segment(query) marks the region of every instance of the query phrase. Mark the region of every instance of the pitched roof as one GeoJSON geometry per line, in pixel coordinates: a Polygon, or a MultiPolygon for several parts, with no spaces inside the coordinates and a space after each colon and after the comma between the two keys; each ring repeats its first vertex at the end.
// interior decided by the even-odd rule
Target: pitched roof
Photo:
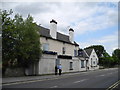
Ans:
{"type": "Polygon", "coordinates": [[[57,39],[61,41],[71,43],[69,39],[69,36],[62,34],[58,32],[57,33],[57,39]]]}
{"type": "Polygon", "coordinates": [[[51,35],[50,37],[50,33],[49,29],[39,26],[38,26],[40,30],[39,29],[40,36],[49,37],[50,39],[51,35]]]}
{"type": "Polygon", "coordinates": [[[90,56],[92,52],[93,49],[85,49],[86,53],[90,56]]]}
{"type": "MultiPolygon", "coordinates": [[[[74,43],[71,43],[69,39],[69,36],[67,35],[62,34],[58,32],[57,31],[57,36],[56,40],[64,42],[75,45],[75,46],[79,46],[74,40],[74,43]]],[[[38,26],[40,30],[39,29],[40,36],[41,36],[53,39],[50,34],[50,29],[45,28],[41,26],[38,26]]],[[[55,39],[54,38],[54,40],[55,40],[55,39]]]]}
{"type": "Polygon", "coordinates": [[[82,57],[87,58],[88,56],[86,52],[84,51],[86,50],[80,50],[79,52],[79,56],[82,57]]]}

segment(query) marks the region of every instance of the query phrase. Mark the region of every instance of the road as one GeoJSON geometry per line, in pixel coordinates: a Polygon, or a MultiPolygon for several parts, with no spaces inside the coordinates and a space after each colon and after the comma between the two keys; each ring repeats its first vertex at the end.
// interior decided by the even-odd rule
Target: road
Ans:
{"type": "Polygon", "coordinates": [[[118,75],[118,69],[116,68],[112,69],[114,68],[110,69],[103,69],[94,71],[82,72],[81,72],[77,74],[62,76],[62,75],[56,78],[51,79],[34,81],[30,82],[31,81],[27,82],[29,81],[23,83],[19,83],[6,85],[3,85],[3,89],[4,90],[4,88],[43,88],[43,89],[47,88],[45,89],[50,88],[108,88],[119,80],[118,75]]]}

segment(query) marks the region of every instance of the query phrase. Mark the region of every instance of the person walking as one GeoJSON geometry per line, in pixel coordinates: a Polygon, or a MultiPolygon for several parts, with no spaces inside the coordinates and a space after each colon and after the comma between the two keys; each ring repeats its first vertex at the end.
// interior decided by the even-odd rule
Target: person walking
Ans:
{"type": "Polygon", "coordinates": [[[55,69],[55,74],[56,76],[58,72],[58,68],[56,64],[55,69]]]}
{"type": "Polygon", "coordinates": [[[59,75],[61,75],[62,71],[62,67],[60,63],[58,67],[59,71],[59,75]]]}

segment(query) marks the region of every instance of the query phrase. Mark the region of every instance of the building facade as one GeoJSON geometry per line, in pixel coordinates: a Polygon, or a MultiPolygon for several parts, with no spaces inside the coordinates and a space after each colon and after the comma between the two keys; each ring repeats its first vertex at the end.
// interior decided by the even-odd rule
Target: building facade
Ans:
{"type": "Polygon", "coordinates": [[[69,35],[67,35],[57,32],[57,22],[55,20],[51,20],[50,23],[50,29],[45,28],[41,26],[38,26],[40,30],[39,29],[40,38],[41,48],[43,51],[42,57],[41,58],[38,63],[36,63],[32,65],[28,68],[26,70],[26,75],[30,75],[35,74],[39,75],[44,74],[54,74],[55,72],[55,67],[61,64],[62,68],[62,72],[74,72],[90,70],[97,69],[96,67],[95,69],[98,60],[97,55],[96,55],[94,50],[91,51],[87,50],[79,51],[79,46],[74,40],[74,31],[71,27],[69,30],[69,35]]]}

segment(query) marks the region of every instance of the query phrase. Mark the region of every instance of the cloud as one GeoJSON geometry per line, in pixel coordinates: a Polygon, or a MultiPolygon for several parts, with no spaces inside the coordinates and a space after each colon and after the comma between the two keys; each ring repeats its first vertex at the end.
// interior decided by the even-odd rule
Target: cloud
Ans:
{"type": "MultiPolygon", "coordinates": [[[[116,24],[117,20],[118,20],[117,15],[117,9],[113,8],[110,7],[111,3],[107,3],[89,2],[24,2],[18,3],[7,3],[3,6],[6,7],[8,7],[9,6],[15,10],[15,12],[22,14],[24,17],[30,14],[34,17],[35,21],[39,24],[39,23],[48,28],[49,28],[49,22],[51,19],[55,19],[58,23],[58,30],[60,31],[64,31],[62,32],[67,33],[67,27],[70,26],[74,29],[75,29],[75,33],[79,35],[79,34],[83,34],[89,31],[101,30],[108,27],[113,25],[116,24]]],[[[115,3],[114,5],[116,5],[115,3]]]]}
{"type": "MultiPolygon", "coordinates": [[[[34,21],[38,23],[36,24],[41,24],[41,26],[45,26],[43,27],[49,28],[50,23],[49,23],[51,19],[55,19],[58,23],[58,31],[64,33],[64,34],[68,34],[68,26],[69,26],[75,30],[75,34],[76,36],[80,36],[81,34],[85,35],[83,34],[96,31],[101,30],[101,33],[105,33],[104,32],[103,30],[107,30],[109,33],[109,28],[113,26],[117,26],[118,22],[118,10],[117,3],[109,3],[91,2],[33,2],[20,2],[18,3],[4,3],[4,9],[13,9],[15,13],[19,13],[23,15],[25,17],[29,14],[30,14],[34,17],[34,21]]],[[[116,36],[109,35],[106,36],[101,37],[103,38],[98,38],[94,40],[95,39],[90,38],[90,42],[89,40],[85,42],[78,42],[80,43],[80,47],[89,46],[92,44],[101,44],[105,45],[106,48],[108,48],[108,50],[113,50],[111,49],[117,47],[116,40],[116,36]]]]}
{"type": "Polygon", "coordinates": [[[118,49],[118,32],[115,32],[115,33],[105,36],[104,36],[100,38],[94,39],[90,39],[85,42],[79,42],[81,48],[83,48],[93,45],[103,45],[109,54],[112,55],[113,49],[114,51],[117,47],[118,49]]]}
{"type": "Polygon", "coordinates": [[[76,34],[83,34],[89,31],[93,32],[94,31],[101,30],[114,26],[118,24],[118,17],[117,8],[116,10],[106,7],[107,8],[104,7],[100,7],[96,6],[91,9],[93,9],[92,14],[93,15],[91,15],[85,19],[81,20],[81,21],[76,23],[76,26],[74,26],[76,31],[76,34]],[[76,27],[77,26],[79,27],[76,27]]]}
{"type": "Polygon", "coordinates": [[[56,7],[56,4],[54,3],[50,4],[52,3],[46,3],[48,2],[44,3],[46,2],[37,3],[39,2],[35,2],[31,3],[27,2],[26,3],[22,3],[19,5],[15,7],[15,11],[19,12],[17,13],[22,13],[23,15],[24,16],[30,14],[34,15],[48,12],[52,12],[53,7],[56,7]]]}

